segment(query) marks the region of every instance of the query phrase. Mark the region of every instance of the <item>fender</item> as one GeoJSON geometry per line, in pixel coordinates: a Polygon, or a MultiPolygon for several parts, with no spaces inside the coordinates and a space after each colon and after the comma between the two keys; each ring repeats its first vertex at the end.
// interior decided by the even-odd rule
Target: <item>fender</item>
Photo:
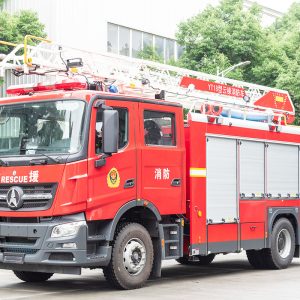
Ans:
{"type": "Polygon", "coordinates": [[[112,241],[114,237],[115,232],[117,225],[121,218],[124,214],[125,213],[132,208],[141,206],[149,209],[155,216],[158,222],[162,220],[161,216],[158,210],[152,203],[145,200],[132,200],[121,207],[117,213],[113,220],[111,220],[110,225],[106,234],[107,239],[108,241],[112,241]]]}
{"type": "Polygon", "coordinates": [[[274,221],[278,215],[292,215],[295,217],[297,224],[296,223],[297,229],[295,233],[296,235],[296,245],[300,245],[300,239],[299,232],[300,228],[299,223],[299,208],[297,207],[269,207],[267,213],[268,211],[268,219],[267,230],[268,234],[267,241],[267,247],[270,247],[271,245],[270,237],[272,232],[272,228],[274,221]]]}

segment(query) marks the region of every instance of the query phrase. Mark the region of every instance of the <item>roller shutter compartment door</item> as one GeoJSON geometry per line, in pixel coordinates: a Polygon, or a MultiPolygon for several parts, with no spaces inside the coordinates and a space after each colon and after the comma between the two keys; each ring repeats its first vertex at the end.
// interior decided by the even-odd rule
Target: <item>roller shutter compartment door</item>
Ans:
{"type": "Polygon", "coordinates": [[[238,217],[237,212],[237,170],[236,166],[237,152],[237,143],[235,139],[218,138],[214,137],[207,137],[207,154],[206,152],[207,159],[207,218],[209,223],[229,223],[236,222],[238,217]]]}

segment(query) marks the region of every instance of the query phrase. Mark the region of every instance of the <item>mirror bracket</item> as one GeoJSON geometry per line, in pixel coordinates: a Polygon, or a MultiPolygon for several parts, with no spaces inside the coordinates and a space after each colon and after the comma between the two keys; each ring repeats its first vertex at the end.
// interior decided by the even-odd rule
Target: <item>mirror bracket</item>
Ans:
{"type": "Polygon", "coordinates": [[[106,154],[102,155],[99,159],[95,160],[95,168],[97,168],[105,166],[106,162],[106,158],[110,157],[112,155],[110,154],[106,154]]]}

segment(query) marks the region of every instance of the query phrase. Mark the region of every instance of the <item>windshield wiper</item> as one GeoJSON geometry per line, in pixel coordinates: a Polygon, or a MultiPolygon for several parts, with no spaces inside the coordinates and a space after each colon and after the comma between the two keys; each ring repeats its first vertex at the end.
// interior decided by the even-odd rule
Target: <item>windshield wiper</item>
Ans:
{"type": "MultiPolygon", "coordinates": [[[[60,157],[56,157],[56,158],[50,156],[44,153],[35,153],[33,154],[44,156],[48,158],[50,160],[55,163],[60,163],[61,159],[60,157]]],[[[30,164],[35,164],[35,162],[39,164],[47,164],[48,161],[46,159],[44,162],[39,160],[33,159],[30,162],[30,164]]],[[[21,148],[20,151],[24,151],[33,150],[37,151],[38,150],[46,150],[48,149],[40,148],[39,149],[33,148],[21,148]]]]}
{"type": "Polygon", "coordinates": [[[1,159],[0,160],[0,166],[8,166],[9,165],[8,162],[4,161],[1,159]]]}

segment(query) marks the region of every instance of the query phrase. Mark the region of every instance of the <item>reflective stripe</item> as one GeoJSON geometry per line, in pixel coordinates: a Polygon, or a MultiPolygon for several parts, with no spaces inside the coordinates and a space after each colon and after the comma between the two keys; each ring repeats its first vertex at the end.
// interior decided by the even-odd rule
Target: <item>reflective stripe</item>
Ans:
{"type": "Polygon", "coordinates": [[[190,168],[190,177],[206,177],[206,168],[190,168]]]}

